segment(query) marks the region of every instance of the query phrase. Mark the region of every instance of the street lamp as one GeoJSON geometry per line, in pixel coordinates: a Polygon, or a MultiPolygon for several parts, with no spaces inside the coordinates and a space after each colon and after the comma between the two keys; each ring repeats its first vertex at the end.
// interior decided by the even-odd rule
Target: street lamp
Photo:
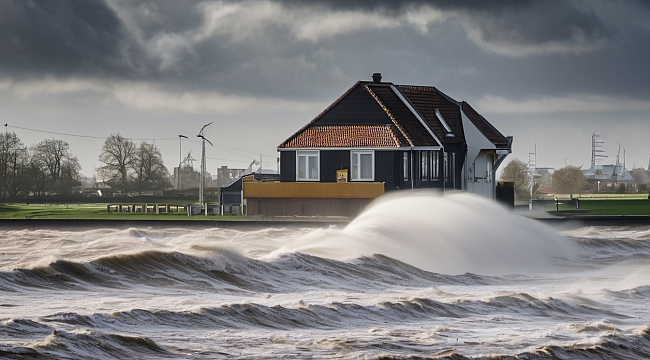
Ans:
{"type": "MultiPolygon", "coordinates": [[[[204,196],[205,183],[206,165],[205,144],[206,140],[212,147],[213,145],[203,134],[204,129],[208,126],[212,124],[212,121],[202,127],[197,137],[202,138],[202,147],[201,170],[201,174],[199,192],[199,201],[201,206],[203,206],[204,196]]],[[[205,210],[207,216],[207,204],[205,210]]]]}
{"type": "Polygon", "coordinates": [[[179,164],[177,176],[178,176],[177,186],[178,190],[182,190],[181,181],[181,176],[182,156],[182,138],[187,138],[187,136],[182,135],[178,135],[179,139],[179,164]]]}

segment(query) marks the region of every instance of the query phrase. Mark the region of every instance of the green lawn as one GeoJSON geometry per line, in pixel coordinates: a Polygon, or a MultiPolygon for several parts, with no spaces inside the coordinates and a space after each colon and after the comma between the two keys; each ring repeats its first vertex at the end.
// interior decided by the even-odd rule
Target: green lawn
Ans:
{"type": "MultiPolygon", "coordinates": [[[[161,214],[149,213],[107,212],[106,204],[100,203],[86,203],[82,204],[8,204],[0,207],[0,219],[87,219],[110,220],[208,220],[212,221],[219,220],[239,221],[248,219],[246,217],[227,215],[223,216],[213,215],[195,215],[190,217],[184,212],[159,213],[161,214]]],[[[580,215],[650,215],[650,201],[647,196],[643,198],[622,198],[600,198],[596,199],[580,197],[580,215]]],[[[559,208],[560,212],[570,213],[576,210],[575,203],[571,204],[567,199],[562,199],[559,208]]],[[[554,200],[545,200],[543,208],[547,211],[556,211],[554,200]]]]}
{"type": "MultiPolygon", "coordinates": [[[[585,198],[580,198],[579,207],[582,210],[588,210],[583,215],[650,215],[650,201],[646,198],[638,198],[634,199],[626,198],[589,199],[585,198]]],[[[565,201],[559,207],[560,212],[565,211],[571,211],[576,209],[575,203],[570,204],[565,201]]],[[[551,200],[545,201],[545,211],[555,211],[555,203],[551,200]]]]}
{"type": "Polygon", "coordinates": [[[88,204],[7,204],[4,206],[0,206],[0,219],[88,219],[111,220],[207,220],[215,221],[216,220],[245,220],[240,216],[235,216],[227,215],[223,216],[211,215],[197,215],[189,217],[186,212],[157,213],[130,213],[124,212],[120,213],[114,212],[108,213],[106,204],[100,204],[90,203],[88,204]]]}

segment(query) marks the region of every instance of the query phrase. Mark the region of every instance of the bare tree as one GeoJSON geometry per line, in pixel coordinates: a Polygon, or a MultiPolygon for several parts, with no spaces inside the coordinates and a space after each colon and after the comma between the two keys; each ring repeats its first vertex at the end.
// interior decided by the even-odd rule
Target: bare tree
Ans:
{"type": "Polygon", "coordinates": [[[514,160],[510,161],[504,169],[501,175],[501,180],[503,181],[514,182],[515,193],[521,198],[525,198],[528,199],[530,195],[530,186],[532,181],[527,164],[515,158],[514,160]]]}
{"type": "Polygon", "coordinates": [[[46,167],[38,158],[30,157],[28,166],[26,171],[28,175],[29,181],[29,188],[32,193],[36,196],[41,196],[46,195],[49,187],[49,180],[45,171],[42,170],[46,167]]]}
{"type": "Polygon", "coordinates": [[[21,140],[17,137],[15,133],[0,133],[0,200],[13,199],[19,197],[26,196],[29,190],[27,173],[29,158],[28,152],[21,140]]]}
{"type": "Polygon", "coordinates": [[[134,165],[136,175],[135,180],[136,189],[140,195],[143,191],[162,190],[171,185],[170,177],[168,169],[164,165],[162,155],[158,148],[153,144],[142,142],[136,151],[134,165]]]}
{"type": "Polygon", "coordinates": [[[79,172],[81,168],[77,158],[71,153],[69,144],[63,140],[47,139],[31,147],[32,155],[32,163],[34,171],[40,171],[47,182],[46,190],[52,193],[67,195],[71,193],[74,186],[79,184],[79,172]]]}
{"type": "Polygon", "coordinates": [[[99,159],[104,165],[98,169],[100,178],[114,188],[125,193],[129,190],[133,177],[133,170],[135,161],[136,145],[129,139],[125,138],[119,134],[112,134],[105,141],[100,154],[99,159]]]}

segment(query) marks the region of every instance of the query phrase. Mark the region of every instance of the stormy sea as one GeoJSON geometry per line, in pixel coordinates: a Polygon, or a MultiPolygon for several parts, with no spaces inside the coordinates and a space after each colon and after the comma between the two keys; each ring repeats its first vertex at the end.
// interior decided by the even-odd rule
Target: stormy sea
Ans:
{"type": "Polygon", "coordinates": [[[13,359],[543,359],[650,359],[650,226],[586,226],[572,223],[555,228],[513,213],[490,201],[467,194],[440,196],[419,192],[380,199],[349,224],[307,227],[298,224],[251,228],[236,226],[225,228],[175,227],[114,229],[108,228],[53,228],[13,229],[0,226],[0,358],[13,359]]]}

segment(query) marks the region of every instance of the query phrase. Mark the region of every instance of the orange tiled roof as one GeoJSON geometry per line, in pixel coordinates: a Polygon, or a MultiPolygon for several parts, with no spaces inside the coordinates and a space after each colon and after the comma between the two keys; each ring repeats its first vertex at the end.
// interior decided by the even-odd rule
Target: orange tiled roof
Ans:
{"type": "Polygon", "coordinates": [[[399,131],[394,125],[323,125],[321,126],[312,126],[304,130],[281,145],[280,148],[343,147],[393,147],[408,146],[408,144],[399,131]]]}

